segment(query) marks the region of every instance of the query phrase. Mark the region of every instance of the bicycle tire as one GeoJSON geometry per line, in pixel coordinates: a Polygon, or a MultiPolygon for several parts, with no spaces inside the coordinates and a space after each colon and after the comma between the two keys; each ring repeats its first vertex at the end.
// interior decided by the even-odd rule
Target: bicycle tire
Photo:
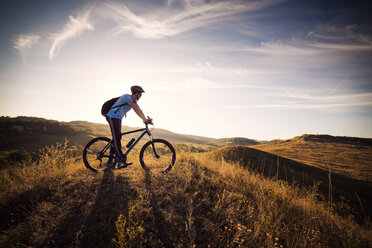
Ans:
{"type": "Polygon", "coordinates": [[[176,154],[175,150],[171,144],[167,141],[162,139],[154,139],[153,141],[149,141],[142,146],[140,153],[140,161],[141,165],[146,171],[151,172],[156,172],[163,173],[167,172],[174,166],[176,158],[176,154]],[[156,153],[155,153],[152,145],[154,145],[156,153]],[[158,157],[155,155],[159,155],[158,157]]]}
{"type": "Polygon", "coordinates": [[[106,137],[99,137],[95,138],[88,142],[83,151],[83,159],[85,166],[89,169],[94,172],[104,171],[113,168],[117,162],[114,154],[109,152],[113,150],[113,146],[110,139],[106,137]],[[109,165],[108,163],[111,159],[112,163],[109,165]]]}

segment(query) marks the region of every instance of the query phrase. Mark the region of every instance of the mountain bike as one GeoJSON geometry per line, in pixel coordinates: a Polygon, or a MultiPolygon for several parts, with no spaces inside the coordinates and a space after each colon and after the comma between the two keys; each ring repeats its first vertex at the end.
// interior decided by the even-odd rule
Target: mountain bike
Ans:
{"type": "MultiPolygon", "coordinates": [[[[132,133],[143,132],[137,139],[132,138],[127,145],[128,150],[124,154],[125,162],[127,157],[133,149],[146,134],[149,136],[150,140],[143,145],[139,154],[140,165],[147,171],[164,173],[169,171],[175,163],[176,157],[176,152],[172,145],[167,141],[163,139],[154,139],[148,126],[148,124],[145,124],[145,128],[135,130],[127,132],[121,133],[121,137],[132,133]]],[[[106,137],[97,137],[88,142],[83,151],[83,160],[86,167],[94,172],[105,171],[114,168],[117,162],[114,147],[113,140],[106,137]]]]}

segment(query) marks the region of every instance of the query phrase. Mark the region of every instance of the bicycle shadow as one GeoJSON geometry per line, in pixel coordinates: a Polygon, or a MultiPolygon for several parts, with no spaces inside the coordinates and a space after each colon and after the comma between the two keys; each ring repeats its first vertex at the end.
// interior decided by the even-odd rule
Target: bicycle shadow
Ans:
{"type": "Polygon", "coordinates": [[[90,195],[84,198],[80,204],[74,206],[65,217],[54,234],[46,246],[49,247],[109,247],[113,246],[112,241],[116,234],[115,222],[120,214],[128,215],[128,201],[137,195],[136,191],[130,187],[127,177],[120,175],[115,176],[112,170],[107,170],[102,176],[101,182],[90,187],[89,190],[97,193],[85,192],[90,195]],[[94,203],[90,206],[87,202],[88,198],[90,199],[96,195],[94,203]],[[91,209],[87,215],[86,213],[91,209]]]}
{"type": "Polygon", "coordinates": [[[151,173],[147,172],[145,172],[145,180],[144,180],[146,187],[146,189],[149,194],[149,198],[152,209],[153,217],[154,234],[158,240],[159,239],[162,242],[165,247],[172,247],[172,243],[167,234],[167,229],[168,231],[170,227],[171,228],[166,221],[164,216],[159,207],[157,203],[157,199],[159,199],[159,198],[154,191],[152,185],[152,178],[151,173]]]}
{"type": "Polygon", "coordinates": [[[137,194],[136,190],[132,189],[130,186],[127,178],[121,175],[117,175],[115,179],[113,170],[109,170],[104,173],[94,206],[89,216],[86,221],[85,228],[83,231],[79,247],[108,247],[108,244],[112,244],[112,240],[116,234],[115,222],[120,214],[128,215],[128,204],[131,198],[135,198],[137,194]]]}

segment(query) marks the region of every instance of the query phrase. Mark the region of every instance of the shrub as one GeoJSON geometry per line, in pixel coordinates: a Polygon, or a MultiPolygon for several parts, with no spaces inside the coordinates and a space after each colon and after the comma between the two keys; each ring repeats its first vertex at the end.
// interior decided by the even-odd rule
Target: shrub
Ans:
{"type": "Polygon", "coordinates": [[[13,151],[9,153],[8,158],[7,160],[12,163],[15,163],[23,161],[30,161],[32,158],[31,154],[28,152],[24,150],[16,150],[18,151],[13,151]]]}

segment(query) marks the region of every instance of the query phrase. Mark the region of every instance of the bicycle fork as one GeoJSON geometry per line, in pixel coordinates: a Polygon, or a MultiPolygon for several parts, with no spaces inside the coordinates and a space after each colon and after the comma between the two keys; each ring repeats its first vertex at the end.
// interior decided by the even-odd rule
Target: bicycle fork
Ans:
{"type": "Polygon", "coordinates": [[[153,138],[151,134],[149,134],[151,143],[155,157],[158,159],[161,157],[157,154],[153,140],[153,138]]]}

